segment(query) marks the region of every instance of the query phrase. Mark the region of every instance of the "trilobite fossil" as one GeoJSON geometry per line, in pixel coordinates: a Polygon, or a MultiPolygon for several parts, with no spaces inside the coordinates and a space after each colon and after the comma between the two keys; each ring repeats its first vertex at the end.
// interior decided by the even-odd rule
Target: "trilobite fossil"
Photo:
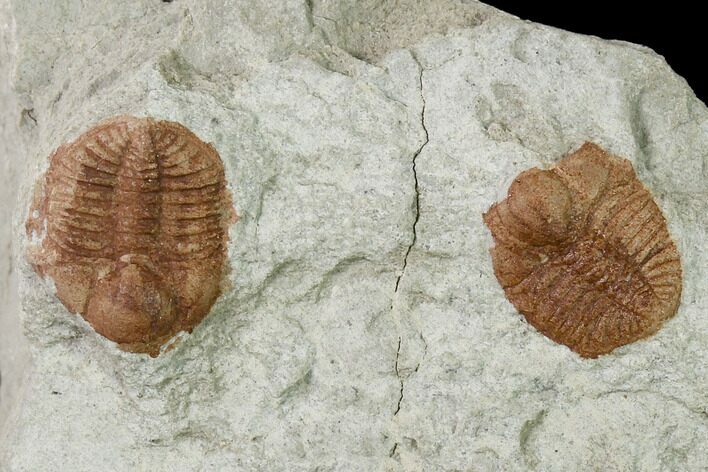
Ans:
{"type": "Polygon", "coordinates": [[[26,226],[29,234],[42,238],[41,243],[30,248],[28,257],[39,274],[50,276],[55,283],[58,298],[72,312],[81,314],[96,331],[128,351],[157,355],[162,345],[180,331],[189,331],[205,317],[219,294],[221,281],[226,269],[226,247],[229,223],[234,214],[225,181],[223,165],[217,151],[179,123],[126,116],[119,116],[94,126],[73,142],[60,147],[51,155],[49,168],[36,190],[35,199],[26,226]]]}
{"type": "Polygon", "coordinates": [[[531,169],[521,173],[512,183],[506,199],[493,205],[483,217],[496,244],[491,251],[495,274],[507,297],[534,327],[554,341],[564,344],[582,356],[593,358],[656,332],[678,309],[682,285],[681,265],[678,251],[668,232],[665,219],[650,193],[638,179],[629,161],[611,155],[593,143],[586,143],[579,150],[563,159],[551,170],[531,169]]]}

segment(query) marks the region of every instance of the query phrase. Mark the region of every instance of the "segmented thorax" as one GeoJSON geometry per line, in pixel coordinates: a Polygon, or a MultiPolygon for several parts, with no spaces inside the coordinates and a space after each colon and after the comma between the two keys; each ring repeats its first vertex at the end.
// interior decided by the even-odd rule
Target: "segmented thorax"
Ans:
{"type": "Polygon", "coordinates": [[[673,316],[678,308],[681,291],[681,266],[678,251],[668,232],[664,218],[649,192],[637,178],[629,161],[609,155],[595,144],[586,143],[580,150],[564,159],[552,170],[531,169],[520,174],[510,188],[506,199],[492,206],[483,217],[495,240],[492,256],[495,273],[508,298],[533,326],[550,338],[569,347],[584,357],[595,357],[656,332],[665,320],[673,316]]]}
{"type": "Polygon", "coordinates": [[[51,157],[50,166],[27,223],[27,230],[43,237],[41,246],[30,250],[31,260],[40,272],[54,278],[59,299],[73,312],[81,313],[98,332],[129,350],[154,354],[165,341],[181,330],[190,331],[207,313],[219,293],[219,286],[225,267],[227,230],[232,211],[226,187],[222,162],[216,151],[178,123],[122,116],[95,126],[72,143],[60,147],[51,157]]]}

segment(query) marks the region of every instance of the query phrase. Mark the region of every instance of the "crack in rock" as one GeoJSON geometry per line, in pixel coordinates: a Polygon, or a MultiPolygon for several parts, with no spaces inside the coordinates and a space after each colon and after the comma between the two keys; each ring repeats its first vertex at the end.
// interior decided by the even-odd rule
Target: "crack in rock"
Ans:
{"type": "MultiPolygon", "coordinates": [[[[412,239],[405,252],[401,269],[401,271],[396,280],[393,297],[392,296],[391,312],[394,312],[396,296],[398,292],[401,280],[405,274],[408,263],[408,259],[413,247],[417,240],[417,225],[420,218],[420,192],[417,171],[417,159],[420,154],[429,141],[429,134],[425,122],[425,115],[426,105],[423,90],[423,75],[424,69],[418,59],[412,55],[419,67],[420,72],[418,77],[420,94],[422,104],[421,117],[421,125],[423,129],[425,137],[424,141],[412,156],[412,171],[414,182],[414,189],[415,193],[414,202],[414,207],[415,215],[412,227],[412,239]]],[[[394,367],[395,373],[400,385],[399,395],[393,416],[395,417],[401,410],[401,406],[404,396],[404,380],[399,368],[399,361],[402,341],[402,337],[399,335],[394,367]]],[[[389,453],[389,457],[393,457],[400,443],[396,441],[389,453]]],[[[427,352],[427,343],[423,337],[422,333],[419,333],[425,347],[423,358],[427,352]]],[[[417,372],[420,366],[420,361],[415,367],[414,372],[417,372]]]]}
{"type": "Polygon", "coordinates": [[[396,354],[396,358],[394,367],[396,375],[399,381],[400,387],[400,391],[396,409],[393,416],[396,416],[400,410],[401,406],[401,403],[403,399],[404,387],[403,378],[401,377],[398,364],[399,360],[401,344],[402,339],[399,335],[398,341],[398,345],[396,354]]]}
{"type": "Polygon", "coordinates": [[[424,70],[416,58],[420,68],[419,79],[419,87],[422,104],[421,119],[421,123],[425,136],[425,140],[413,155],[412,162],[412,171],[414,179],[415,200],[414,201],[415,216],[412,229],[413,237],[405,253],[401,272],[396,281],[394,294],[398,293],[399,284],[405,273],[410,253],[417,240],[417,226],[420,216],[420,195],[418,178],[417,173],[417,159],[420,154],[429,141],[429,134],[425,124],[425,113],[426,105],[423,90],[423,74],[424,70]]]}

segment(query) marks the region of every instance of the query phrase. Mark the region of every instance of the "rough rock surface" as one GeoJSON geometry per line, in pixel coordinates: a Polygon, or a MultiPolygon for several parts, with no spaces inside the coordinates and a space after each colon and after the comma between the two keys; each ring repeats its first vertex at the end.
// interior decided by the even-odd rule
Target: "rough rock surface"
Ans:
{"type": "MultiPolygon", "coordinates": [[[[0,75],[0,104],[1,199],[16,202],[12,229],[0,226],[0,284],[5,302],[0,309],[0,471],[97,470],[404,470],[702,470],[707,466],[708,266],[708,110],[660,56],[643,47],[573,34],[525,22],[481,4],[456,0],[417,1],[289,0],[261,6],[246,0],[96,1],[89,9],[79,0],[0,0],[0,75]],[[50,282],[39,280],[22,255],[28,242],[21,231],[35,178],[46,168],[49,152],[105,117],[125,113],[181,121],[221,154],[240,219],[230,230],[231,290],[219,299],[210,316],[176,347],[156,359],[123,352],[61,306],[50,282]],[[523,168],[549,166],[588,139],[630,160],[662,209],[683,259],[684,287],[680,310],[656,335],[594,360],[583,359],[532,329],[511,306],[494,276],[488,250],[493,242],[481,216],[523,168]]],[[[7,203],[0,216],[9,220],[7,203]]]]}
{"type": "Polygon", "coordinates": [[[0,160],[0,228],[0,450],[2,450],[2,430],[10,412],[10,407],[19,401],[22,377],[29,367],[30,358],[27,340],[23,337],[19,314],[21,309],[20,305],[16,264],[13,258],[13,247],[17,244],[12,237],[12,215],[16,202],[19,176],[22,172],[20,163],[24,157],[23,143],[20,139],[17,126],[20,112],[24,120],[31,119],[26,110],[22,114],[22,109],[12,91],[10,77],[13,51],[12,44],[14,25],[10,20],[11,11],[5,1],[0,1],[0,110],[0,160]]]}

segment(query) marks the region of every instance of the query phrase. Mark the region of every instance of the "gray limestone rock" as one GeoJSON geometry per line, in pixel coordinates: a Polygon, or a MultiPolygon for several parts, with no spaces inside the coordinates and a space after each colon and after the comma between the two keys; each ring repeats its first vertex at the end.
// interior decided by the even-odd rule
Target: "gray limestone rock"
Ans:
{"type": "Polygon", "coordinates": [[[661,57],[644,47],[574,34],[526,22],[474,1],[350,1],[287,0],[267,6],[245,0],[86,2],[78,0],[0,0],[0,129],[2,221],[14,221],[0,226],[0,339],[0,471],[186,470],[420,471],[437,470],[704,470],[708,465],[708,374],[708,250],[708,110],[661,57]],[[22,255],[28,243],[23,228],[35,179],[47,168],[49,152],[103,118],[125,113],[179,121],[216,147],[223,158],[239,221],[230,228],[230,289],[219,299],[208,318],[172,350],[156,358],[122,352],[56,299],[51,281],[38,278],[22,255]],[[641,180],[652,190],[681,252],[685,276],[681,309],[656,335],[594,360],[583,359],[533,330],[513,308],[495,279],[488,251],[493,242],[480,217],[520,171],[533,166],[549,166],[588,139],[632,161],[641,180]]]}

